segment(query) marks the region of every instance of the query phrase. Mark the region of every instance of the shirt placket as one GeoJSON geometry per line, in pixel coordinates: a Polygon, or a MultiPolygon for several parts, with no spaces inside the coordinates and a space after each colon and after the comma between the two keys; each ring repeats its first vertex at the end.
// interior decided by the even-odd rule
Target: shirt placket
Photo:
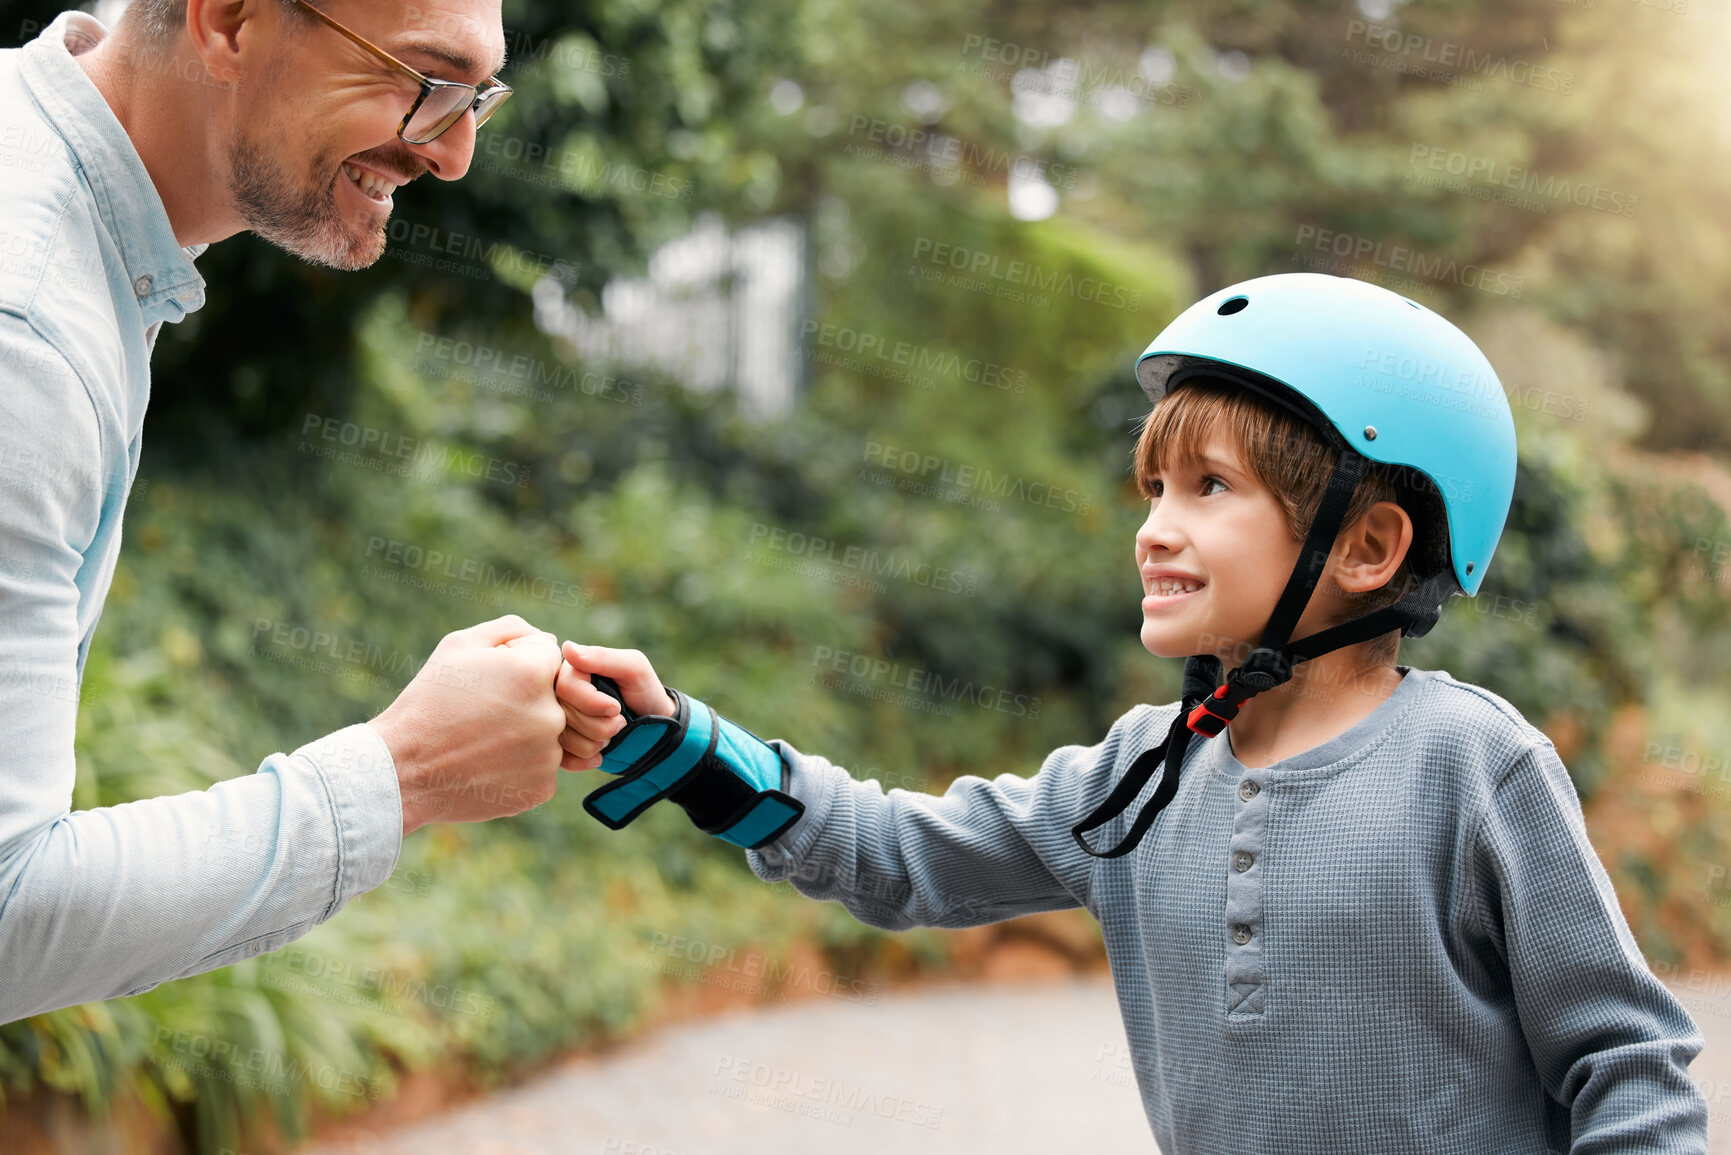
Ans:
{"type": "Polygon", "coordinates": [[[1264,899],[1265,849],[1270,777],[1267,768],[1244,769],[1235,785],[1234,822],[1225,865],[1227,872],[1226,902],[1222,931],[1226,938],[1224,989],[1228,1016],[1241,1018],[1261,1016],[1266,1006],[1264,899]]]}

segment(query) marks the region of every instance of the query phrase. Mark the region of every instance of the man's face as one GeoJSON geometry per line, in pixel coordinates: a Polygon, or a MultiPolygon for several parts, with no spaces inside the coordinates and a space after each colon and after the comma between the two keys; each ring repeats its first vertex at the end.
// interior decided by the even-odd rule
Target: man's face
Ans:
{"type": "MultiPolygon", "coordinates": [[[[466,173],[475,143],[473,117],[467,115],[428,145],[406,145],[395,132],[420,90],[414,80],[321,21],[284,3],[262,9],[228,136],[226,152],[230,196],[245,226],[270,242],[309,261],[345,270],[374,264],[384,252],[393,189],[425,173],[452,181],[466,173]]],[[[315,0],[323,11],[375,45],[429,77],[481,85],[502,63],[505,43],[497,0],[315,0]]]]}
{"type": "Polygon", "coordinates": [[[1155,656],[1176,658],[1197,654],[1217,653],[1230,666],[1243,659],[1242,643],[1255,645],[1300,554],[1301,543],[1292,539],[1276,496],[1247,469],[1233,446],[1218,438],[1205,447],[1200,465],[1168,468],[1153,476],[1149,516],[1136,535],[1135,554],[1144,592],[1141,642],[1155,656]]]}

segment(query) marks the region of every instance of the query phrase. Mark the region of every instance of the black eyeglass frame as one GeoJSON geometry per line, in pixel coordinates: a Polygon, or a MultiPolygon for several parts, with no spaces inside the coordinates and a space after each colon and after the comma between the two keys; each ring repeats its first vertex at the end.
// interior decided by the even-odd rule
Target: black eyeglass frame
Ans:
{"type": "Polygon", "coordinates": [[[502,106],[514,90],[495,76],[489,77],[485,89],[471,84],[428,77],[348,28],[306,0],[290,0],[315,16],[322,22],[417,82],[420,87],[418,95],[397,128],[397,134],[405,143],[419,145],[430,143],[456,124],[465,112],[474,111],[477,129],[502,106]],[[473,97],[444,115],[432,131],[417,138],[410,137],[407,132],[409,124],[435,89],[468,89],[473,97]]]}

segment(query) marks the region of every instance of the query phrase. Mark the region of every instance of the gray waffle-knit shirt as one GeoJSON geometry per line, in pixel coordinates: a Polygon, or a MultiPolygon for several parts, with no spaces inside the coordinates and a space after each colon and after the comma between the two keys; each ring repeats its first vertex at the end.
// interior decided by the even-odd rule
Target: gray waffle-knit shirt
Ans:
{"type": "MultiPolygon", "coordinates": [[[[1593,1152],[1706,1152],[1706,1103],[1686,1074],[1702,1040],[1687,1012],[1650,973],[1585,831],[1577,794],[1551,742],[1499,696],[1440,672],[1402,669],[1403,681],[1369,716],[1329,742],[1265,768],[1245,769],[1223,738],[1192,740],[1176,796],[1134,853],[1112,861],[1089,858],[1073,843],[1070,828],[1099,803],[1137,755],[1161,742],[1178,706],[1138,706],[1118,720],[1100,745],[1056,749],[1035,777],[959,778],[942,797],[882,788],[781,742],[787,787],[808,809],[789,834],[748,858],[763,880],[788,880],[809,897],[840,901],[864,923],[891,929],[974,926],[1028,913],[1084,906],[1099,919],[1148,1120],[1166,1155],[1593,1152]]],[[[1142,801],[1092,836],[1097,847],[1115,845],[1142,801]]]]}

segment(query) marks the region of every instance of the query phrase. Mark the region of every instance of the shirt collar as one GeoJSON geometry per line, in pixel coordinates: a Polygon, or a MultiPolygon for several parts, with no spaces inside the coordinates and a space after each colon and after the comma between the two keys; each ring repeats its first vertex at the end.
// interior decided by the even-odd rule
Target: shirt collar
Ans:
{"type": "Polygon", "coordinates": [[[101,219],[118,250],[147,326],[160,321],[176,322],[205,303],[205,283],[192,262],[208,245],[181,247],[176,240],[166,209],[133,143],[102,95],[73,57],[92,48],[107,36],[107,29],[91,15],[72,9],[64,12],[23,49],[21,63],[24,79],[47,121],[66,142],[91,189],[101,219]]]}

